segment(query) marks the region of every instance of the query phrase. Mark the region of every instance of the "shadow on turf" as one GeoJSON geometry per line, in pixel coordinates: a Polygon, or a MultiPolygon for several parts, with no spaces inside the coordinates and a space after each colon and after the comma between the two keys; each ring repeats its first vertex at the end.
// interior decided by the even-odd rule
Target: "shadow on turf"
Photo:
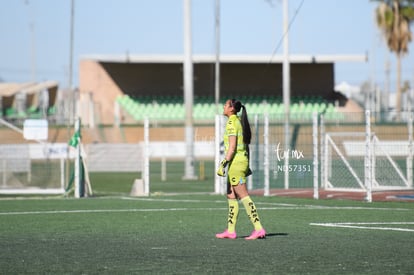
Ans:
{"type": "MultiPolygon", "coordinates": [[[[290,234],[286,233],[266,233],[266,238],[273,237],[283,236],[287,236],[290,234]]],[[[249,236],[247,234],[246,236],[242,236],[241,238],[245,238],[249,236]]]]}

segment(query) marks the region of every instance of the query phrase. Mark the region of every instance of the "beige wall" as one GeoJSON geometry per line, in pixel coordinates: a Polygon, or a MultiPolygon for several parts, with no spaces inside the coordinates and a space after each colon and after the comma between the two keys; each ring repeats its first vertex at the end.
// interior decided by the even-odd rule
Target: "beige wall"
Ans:
{"type": "MultiPolygon", "coordinates": [[[[114,120],[114,103],[117,96],[123,94],[119,87],[117,85],[104,69],[99,62],[88,60],[80,60],[79,89],[81,94],[81,105],[84,108],[88,108],[89,103],[84,103],[91,97],[83,95],[92,93],[95,104],[96,124],[113,124],[114,120]]],[[[82,121],[87,124],[89,124],[89,117],[82,117],[82,121]]]]}
{"type": "MultiPolygon", "coordinates": [[[[114,124],[114,103],[117,96],[126,94],[131,96],[144,97],[148,96],[155,97],[169,95],[179,97],[183,97],[183,75],[181,63],[139,63],[117,62],[100,62],[93,60],[80,60],[80,80],[79,86],[81,97],[82,120],[84,124],[89,124],[90,114],[88,110],[92,104],[84,103],[92,97],[95,103],[95,125],[104,124],[114,124]],[[93,96],[81,96],[89,93],[93,96]]],[[[221,67],[221,86],[220,90],[221,98],[248,96],[252,95],[259,96],[276,96],[282,98],[283,94],[282,85],[282,64],[238,63],[223,63],[221,67]]],[[[334,82],[334,63],[293,63],[291,67],[291,97],[313,96],[317,95],[326,98],[332,98],[334,82]]],[[[206,96],[214,98],[214,64],[194,63],[194,96],[206,96]]],[[[137,123],[126,114],[122,113],[120,123],[137,123]]]]}

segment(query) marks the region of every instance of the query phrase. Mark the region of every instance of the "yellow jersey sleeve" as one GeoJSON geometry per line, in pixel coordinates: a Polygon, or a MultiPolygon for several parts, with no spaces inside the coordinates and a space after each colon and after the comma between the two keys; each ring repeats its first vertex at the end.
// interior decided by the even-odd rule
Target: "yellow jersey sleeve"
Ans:
{"type": "Polygon", "coordinates": [[[224,142],[225,150],[227,153],[229,146],[229,136],[236,136],[237,138],[237,149],[236,147],[237,152],[245,152],[245,146],[243,142],[243,132],[241,123],[239,118],[237,115],[233,115],[228,118],[228,119],[225,130],[224,138],[224,142]]]}

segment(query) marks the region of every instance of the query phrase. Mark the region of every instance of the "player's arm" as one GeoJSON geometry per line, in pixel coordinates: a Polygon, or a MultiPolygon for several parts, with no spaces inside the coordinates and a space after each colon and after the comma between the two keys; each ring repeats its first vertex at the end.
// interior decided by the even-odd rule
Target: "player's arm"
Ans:
{"type": "Polygon", "coordinates": [[[237,136],[233,135],[229,136],[229,147],[226,155],[225,158],[229,163],[233,158],[235,154],[237,146],[237,136]]]}
{"type": "Polygon", "coordinates": [[[237,137],[233,135],[231,136],[229,136],[229,146],[225,157],[220,163],[216,173],[220,176],[225,176],[227,172],[226,173],[226,168],[228,164],[233,158],[236,150],[237,144],[237,137]]]}

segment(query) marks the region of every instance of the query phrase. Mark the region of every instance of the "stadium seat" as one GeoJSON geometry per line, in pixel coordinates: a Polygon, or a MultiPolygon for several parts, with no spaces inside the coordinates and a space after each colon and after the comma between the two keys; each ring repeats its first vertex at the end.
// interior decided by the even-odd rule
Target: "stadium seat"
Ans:
{"type": "MultiPolygon", "coordinates": [[[[138,98],[133,98],[127,95],[122,96],[118,96],[116,100],[124,110],[137,120],[141,120],[146,117],[168,121],[173,120],[181,120],[185,118],[185,107],[182,101],[182,97],[172,96],[157,97],[149,96],[145,96],[138,98]]],[[[340,119],[344,116],[336,110],[335,106],[331,103],[326,103],[322,98],[309,96],[305,97],[295,97],[291,99],[290,111],[291,119],[298,121],[311,121],[314,112],[320,113],[325,112],[326,119],[340,119]]],[[[253,115],[257,114],[262,115],[266,113],[283,121],[284,117],[285,109],[282,98],[278,97],[249,96],[239,98],[246,106],[249,115],[253,115]]],[[[193,118],[196,120],[209,120],[213,121],[216,113],[221,114],[222,110],[221,103],[218,110],[217,110],[214,98],[207,96],[196,96],[193,107],[193,118]]],[[[8,114],[12,114],[11,110],[8,114]]]]}

